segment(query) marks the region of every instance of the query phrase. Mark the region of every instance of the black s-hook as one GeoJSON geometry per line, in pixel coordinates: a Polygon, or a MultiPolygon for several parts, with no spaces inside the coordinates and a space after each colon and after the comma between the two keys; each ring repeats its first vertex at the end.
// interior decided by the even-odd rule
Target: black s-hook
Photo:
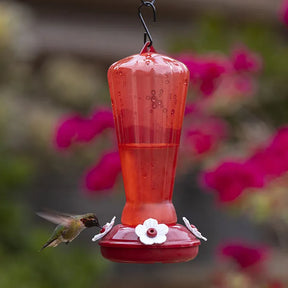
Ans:
{"type": "Polygon", "coordinates": [[[148,35],[149,43],[148,47],[151,47],[153,42],[152,37],[145,22],[143,17],[141,13],[141,9],[143,6],[150,7],[152,8],[153,12],[153,20],[155,23],[156,19],[156,9],[154,5],[155,0],[151,1],[143,1],[141,0],[142,4],[139,6],[138,11],[138,15],[145,30],[144,35],[144,44],[146,43],[147,37],[148,35]]]}

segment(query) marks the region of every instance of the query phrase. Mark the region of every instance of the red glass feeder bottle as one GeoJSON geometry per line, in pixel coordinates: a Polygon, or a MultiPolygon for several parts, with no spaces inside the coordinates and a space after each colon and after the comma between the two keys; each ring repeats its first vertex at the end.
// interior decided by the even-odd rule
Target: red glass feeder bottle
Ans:
{"type": "MultiPolygon", "coordinates": [[[[122,168],[126,199],[126,203],[122,215],[121,224],[115,226],[100,242],[101,252],[104,257],[113,261],[120,262],[148,263],[159,262],[168,263],[189,261],[196,257],[200,242],[186,227],[177,223],[177,218],[172,199],[176,165],[188,85],[189,72],[184,64],[174,59],[157,53],[151,45],[150,50],[148,41],[140,53],[115,62],[108,70],[108,79],[122,168]],[[135,232],[135,227],[151,217],[168,226],[167,240],[161,244],[145,245],[141,243],[135,232]]],[[[153,235],[154,230],[149,229],[147,236],[153,235]]]]}

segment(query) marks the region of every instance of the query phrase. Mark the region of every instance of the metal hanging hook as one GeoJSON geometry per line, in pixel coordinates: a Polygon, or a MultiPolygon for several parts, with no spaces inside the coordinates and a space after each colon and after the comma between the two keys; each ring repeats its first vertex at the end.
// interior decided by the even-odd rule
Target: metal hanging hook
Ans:
{"type": "Polygon", "coordinates": [[[138,11],[138,15],[140,19],[145,30],[144,35],[144,44],[146,43],[147,37],[148,35],[149,43],[148,47],[151,47],[153,42],[152,37],[145,22],[143,17],[141,13],[141,9],[143,6],[150,7],[152,8],[153,12],[153,21],[156,22],[156,9],[154,5],[155,0],[151,1],[143,1],[141,0],[142,4],[139,6],[138,11]]]}

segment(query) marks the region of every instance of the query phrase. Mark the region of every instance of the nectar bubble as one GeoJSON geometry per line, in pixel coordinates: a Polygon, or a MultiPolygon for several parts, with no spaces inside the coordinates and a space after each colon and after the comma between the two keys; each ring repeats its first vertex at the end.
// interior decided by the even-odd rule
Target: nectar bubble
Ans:
{"type": "Polygon", "coordinates": [[[152,96],[151,99],[152,102],[156,102],[157,99],[156,96],[152,96]]]}

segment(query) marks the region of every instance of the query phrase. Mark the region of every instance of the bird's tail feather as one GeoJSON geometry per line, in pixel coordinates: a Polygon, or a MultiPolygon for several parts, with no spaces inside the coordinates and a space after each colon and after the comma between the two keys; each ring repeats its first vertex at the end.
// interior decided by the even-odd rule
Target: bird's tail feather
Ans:
{"type": "Polygon", "coordinates": [[[47,247],[56,247],[59,243],[58,239],[57,238],[53,238],[55,239],[52,239],[48,241],[44,244],[40,250],[40,252],[47,247]]]}

